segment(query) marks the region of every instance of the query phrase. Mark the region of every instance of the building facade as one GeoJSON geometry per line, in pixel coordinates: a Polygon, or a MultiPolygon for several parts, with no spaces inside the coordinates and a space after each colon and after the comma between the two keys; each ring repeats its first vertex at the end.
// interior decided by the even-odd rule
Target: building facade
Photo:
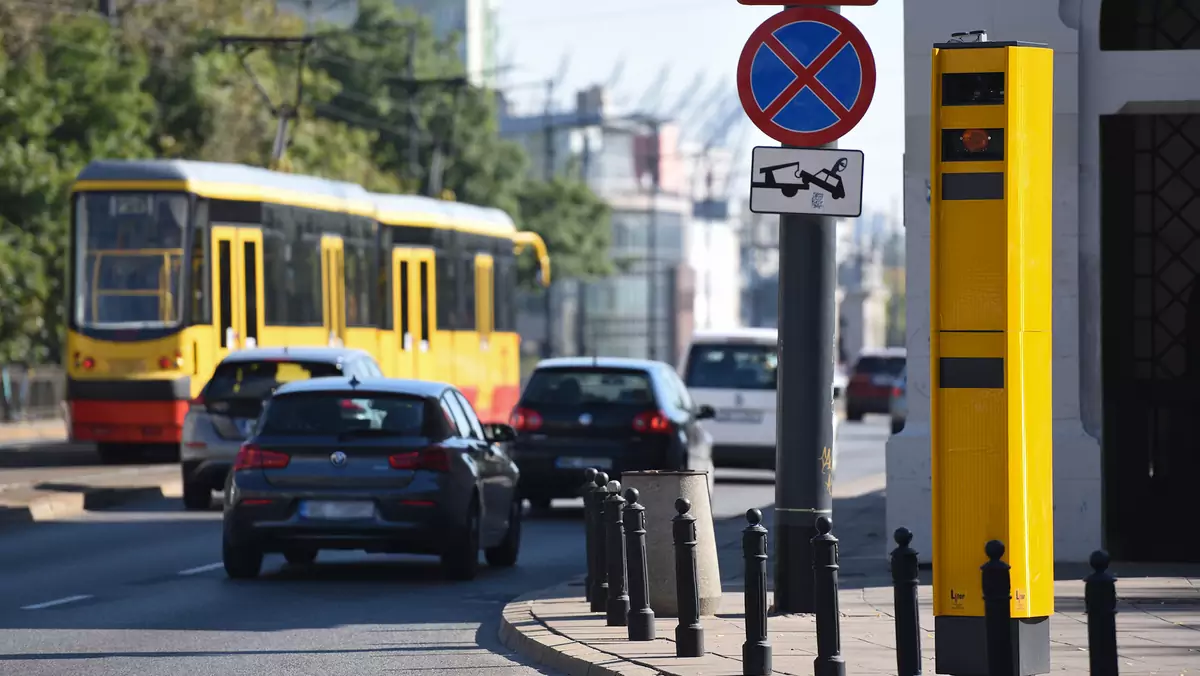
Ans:
{"type": "Polygon", "coordinates": [[[909,526],[920,543],[930,539],[929,292],[930,50],[956,31],[987,30],[990,39],[1041,42],[1055,49],[1053,368],[1055,558],[1061,562],[1085,561],[1098,546],[1125,560],[1200,561],[1200,540],[1177,523],[1194,510],[1194,479],[1200,472],[1200,313],[1200,77],[1200,4],[1187,0],[930,0],[905,3],[906,110],[905,219],[907,230],[908,424],[888,442],[887,527],[909,526]]]}

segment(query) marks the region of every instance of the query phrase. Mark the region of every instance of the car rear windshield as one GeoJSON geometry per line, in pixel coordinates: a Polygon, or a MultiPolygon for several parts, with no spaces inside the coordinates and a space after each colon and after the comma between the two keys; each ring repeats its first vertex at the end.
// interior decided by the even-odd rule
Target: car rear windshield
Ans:
{"type": "Polygon", "coordinates": [[[722,344],[718,345],[694,345],[690,352],[685,373],[685,383],[690,388],[712,389],[775,390],[777,381],[778,354],[776,346],[747,344],[722,344]]]}
{"type": "Polygon", "coordinates": [[[258,432],[265,435],[295,435],[338,436],[356,432],[374,432],[382,435],[402,437],[428,437],[436,433],[436,425],[429,419],[430,409],[422,398],[407,395],[384,393],[356,393],[352,398],[341,392],[306,393],[277,396],[267,403],[258,432]]]}
{"type": "Polygon", "coordinates": [[[206,400],[253,399],[259,400],[267,396],[276,388],[284,383],[318,377],[341,376],[342,372],[337,364],[281,360],[272,361],[236,362],[220,364],[205,389],[204,396],[206,400]]]}
{"type": "Polygon", "coordinates": [[[858,361],[855,367],[855,372],[864,374],[875,375],[883,375],[898,376],[904,369],[906,362],[905,358],[901,357],[864,356],[858,361]]]}
{"type": "Polygon", "coordinates": [[[653,387],[649,375],[643,371],[626,369],[580,368],[576,369],[539,369],[534,371],[522,397],[522,403],[528,405],[552,405],[573,406],[607,404],[650,405],[655,402],[653,387]]]}

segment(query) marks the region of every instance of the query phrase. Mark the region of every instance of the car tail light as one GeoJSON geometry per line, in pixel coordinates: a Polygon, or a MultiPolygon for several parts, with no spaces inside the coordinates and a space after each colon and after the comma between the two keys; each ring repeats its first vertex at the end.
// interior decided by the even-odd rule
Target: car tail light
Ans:
{"type": "Polygon", "coordinates": [[[236,471],[244,469],[282,469],[287,467],[290,461],[290,456],[285,453],[263,449],[256,445],[247,443],[242,445],[236,457],[233,469],[236,471]]]}
{"type": "Polygon", "coordinates": [[[95,360],[90,357],[84,357],[81,362],[81,365],[84,370],[92,370],[95,366],[95,360]]]}
{"type": "Polygon", "coordinates": [[[894,386],[892,389],[892,397],[899,397],[903,395],[902,389],[898,386],[894,386]]]}
{"type": "Polygon", "coordinates": [[[533,410],[517,407],[513,412],[510,418],[510,423],[517,431],[528,432],[536,431],[542,427],[543,421],[539,413],[533,410]]]}
{"type": "Polygon", "coordinates": [[[660,434],[669,432],[671,427],[670,420],[660,411],[647,411],[636,416],[633,421],[633,428],[635,432],[642,433],[647,433],[660,434]]]}
{"type": "Polygon", "coordinates": [[[438,472],[450,472],[450,455],[448,449],[441,446],[432,446],[424,449],[396,454],[389,456],[388,460],[391,467],[398,470],[422,470],[438,472]]]}

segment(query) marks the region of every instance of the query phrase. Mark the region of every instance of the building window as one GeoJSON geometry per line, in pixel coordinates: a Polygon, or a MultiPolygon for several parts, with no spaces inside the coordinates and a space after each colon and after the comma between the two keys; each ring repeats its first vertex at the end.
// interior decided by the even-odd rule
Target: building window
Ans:
{"type": "Polygon", "coordinates": [[[1103,0],[1101,7],[1100,30],[1100,49],[1105,51],[1200,50],[1200,5],[1191,0],[1103,0]]]}

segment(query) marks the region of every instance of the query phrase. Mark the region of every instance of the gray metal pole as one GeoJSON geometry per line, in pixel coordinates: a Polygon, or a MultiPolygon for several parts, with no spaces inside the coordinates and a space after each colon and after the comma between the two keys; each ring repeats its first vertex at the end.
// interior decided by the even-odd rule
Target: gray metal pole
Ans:
{"type": "MultiPolygon", "coordinates": [[[[818,535],[814,522],[820,516],[832,517],[832,470],[826,458],[832,450],[832,375],[835,310],[835,218],[809,215],[780,216],[779,249],[779,364],[778,368],[775,536],[775,613],[812,613],[816,611],[811,539],[818,535]]],[[[839,7],[826,7],[839,13],[839,7]]],[[[824,147],[837,148],[836,142],[824,147]]]]}
{"type": "Polygon", "coordinates": [[[661,161],[660,152],[660,122],[656,119],[652,120],[651,155],[652,187],[648,228],[648,272],[647,321],[648,359],[658,360],[658,340],[659,334],[658,301],[659,277],[657,232],[658,228],[658,197],[661,189],[660,178],[661,161]]]}

